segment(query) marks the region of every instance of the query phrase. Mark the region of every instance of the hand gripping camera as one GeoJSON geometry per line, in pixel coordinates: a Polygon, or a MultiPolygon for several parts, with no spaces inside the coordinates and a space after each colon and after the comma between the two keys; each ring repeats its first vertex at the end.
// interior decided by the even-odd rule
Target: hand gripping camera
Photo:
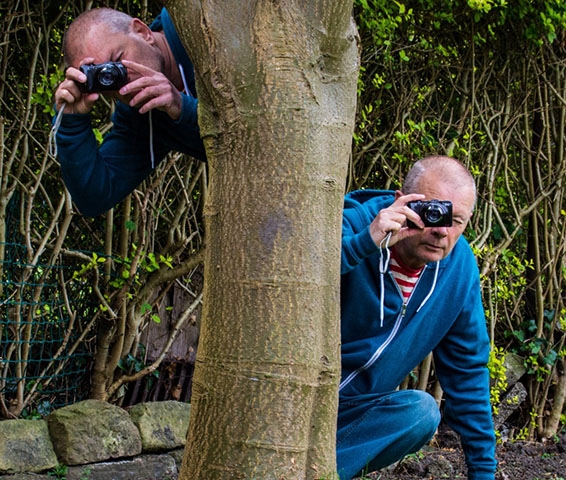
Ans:
{"type": "Polygon", "coordinates": [[[127,70],[121,62],[105,62],[107,63],[84,65],[80,66],[80,70],[86,75],[87,79],[85,83],[78,83],[80,90],[84,93],[88,93],[118,90],[128,82],[127,70]]]}
{"type": "MultiPolygon", "coordinates": [[[[414,201],[407,204],[410,208],[418,214],[426,227],[448,227],[452,226],[452,203],[449,201],[432,200],[428,201],[414,201]]],[[[409,221],[408,224],[409,227],[416,227],[413,223],[409,221]]]]}

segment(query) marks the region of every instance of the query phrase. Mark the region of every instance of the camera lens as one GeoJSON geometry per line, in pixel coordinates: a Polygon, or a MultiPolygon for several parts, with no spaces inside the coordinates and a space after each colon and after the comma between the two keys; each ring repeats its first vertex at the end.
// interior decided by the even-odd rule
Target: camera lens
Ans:
{"type": "Polygon", "coordinates": [[[439,222],[443,221],[444,217],[447,213],[446,209],[441,205],[430,205],[423,213],[424,217],[429,224],[435,224],[439,222]]]}
{"type": "Polygon", "coordinates": [[[114,66],[110,65],[111,66],[104,66],[98,73],[97,79],[100,84],[105,87],[109,87],[113,85],[120,77],[120,73],[114,66]]]}

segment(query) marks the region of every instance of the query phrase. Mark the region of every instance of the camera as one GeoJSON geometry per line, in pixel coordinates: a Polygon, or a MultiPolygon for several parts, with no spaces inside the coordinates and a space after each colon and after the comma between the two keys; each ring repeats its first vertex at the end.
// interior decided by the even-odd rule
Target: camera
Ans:
{"type": "MultiPolygon", "coordinates": [[[[429,201],[417,201],[409,202],[407,205],[420,216],[426,228],[427,227],[447,227],[452,226],[452,203],[449,201],[431,200],[429,201]]],[[[416,227],[410,220],[407,224],[411,227],[416,227]]]]}
{"type": "Polygon", "coordinates": [[[119,89],[127,83],[128,83],[127,70],[121,62],[105,62],[107,63],[84,65],[80,66],[80,70],[86,75],[87,79],[85,83],[78,83],[80,90],[84,93],[89,93],[107,91],[114,91],[119,89]]]}

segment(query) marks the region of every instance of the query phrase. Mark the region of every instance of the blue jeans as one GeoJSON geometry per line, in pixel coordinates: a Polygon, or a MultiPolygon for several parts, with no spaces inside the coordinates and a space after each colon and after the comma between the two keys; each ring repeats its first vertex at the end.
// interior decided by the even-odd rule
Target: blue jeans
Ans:
{"type": "Polygon", "coordinates": [[[369,394],[352,397],[340,398],[337,437],[337,468],[341,480],[349,480],[363,471],[371,472],[392,464],[401,459],[406,455],[417,451],[429,441],[434,434],[440,421],[440,413],[434,398],[425,392],[414,390],[402,390],[383,394],[369,394]]]}

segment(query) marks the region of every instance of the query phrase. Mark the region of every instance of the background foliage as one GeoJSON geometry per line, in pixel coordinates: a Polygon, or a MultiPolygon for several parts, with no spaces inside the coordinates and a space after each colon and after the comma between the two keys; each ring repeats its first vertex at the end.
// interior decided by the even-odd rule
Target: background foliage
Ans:
{"type": "MultiPolygon", "coordinates": [[[[502,373],[501,359],[510,352],[518,355],[527,368],[528,407],[517,421],[515,435],[550,437],[563,427],[566,390],[565,222],[566,44],[566,6],[561,0],[455,0],[355,0],[355,16],[360,34],[362,53],[358,116],[347,188],[397,188],[412,161],[431,153],[447,153],[465,162],[476,177],[479,193],[477,209],[467,235],[478,257],[490,332],[494,347],[494,372],[502,373]]],[[[89,395],[119,401],[128,382],[155,372],[182,325],[193,320],[200,298],[194,280],[201,262],[204,244],[200,213],[206,189],[206,172],[202,164],[173,154],[143,186],[111,213],[91,220],[75,211],[62,185],[57,162],[48,152],[53,90],[61,77],[60,42],[65,27],[78,13],[90,7],[105,5],[119,8],[148,21],[161,9],[158,1],[7,1],[0,8],[2,40],[0,61],[0,410],[4,418],[43,413],[56,405],[89,395]],[[168,337],[160,354],[150,359],[140,341],[148,325],[166,321],[168,337]],[[186,292],[180,306],[171,293],[175,287],[186,292]],[[60,373],[78,371],[70,394],[71,380],[60,373]]],[[[434,380],[434,366],[426,361],[404,385],[431,389],[440,400],[442,392],[434,380]]],[[[101,136],[109,127],[109,104],[97,110],[96,127],[101,136]]]]}
{"type": "MultiPolygon", "coordinates": [[[[158,2],[18,1],[2,2],[0,19],[3,34],[0,80],[1,115],[0,120],[1,160],[0,183],[0,410],[5,418],[49,413],[49,409],[86,397],[122,399],[126,383],[155,372],[180,330],[195,320],[193,313],[199,305],[200,293],[191,283],[201,264],[202,230],[200,224],[201,197],[206,188],[204,165],[173,154],[144,185],[114,211],[94,219],[83,217],[74,209],[61,181],[58,163],[48,149],[54,89],[62,77],[60,46],[64,29],[79,13],[93,6],[116,6],[149,21],[161,10],[158,2]],[[163,321],[167,323],[160,340],[161,350],[150,357],[141,341],[146,329],[163,321]],[[74,384],[67,376],[74,372],[74,384]]],[[[96,108],[95,128],[101,137],[110,127],[111,105],[103,104],[96,108]]]]}
{"type": "MultiPolygon", "coordinates": [[[[348,188],[398,188],[408,166],[421,156],[438,152],[454,156],[467,164],[476,177],[479,193],[478,207],[466,236],[472,241],[481,268],[484,300],[493,344],[504,352],[518,354],[529,370],[524,380],[529,394],[529,409],[519,423],[519,429],[526,425],[530,436],[551,437],[564,422],[566,312],[564,303],[566,274],[564,232],[566,205],[564,197],[565,155],[564,147],[566,85],[564,76],[566,5],[560,1],[455,1],[429,0],[388,2],[377,0],[356,0],[356,11],[363,49],[357,128],[348,188]]],[[[415,385],[428,383],[419,377],[415,385]]]]}

